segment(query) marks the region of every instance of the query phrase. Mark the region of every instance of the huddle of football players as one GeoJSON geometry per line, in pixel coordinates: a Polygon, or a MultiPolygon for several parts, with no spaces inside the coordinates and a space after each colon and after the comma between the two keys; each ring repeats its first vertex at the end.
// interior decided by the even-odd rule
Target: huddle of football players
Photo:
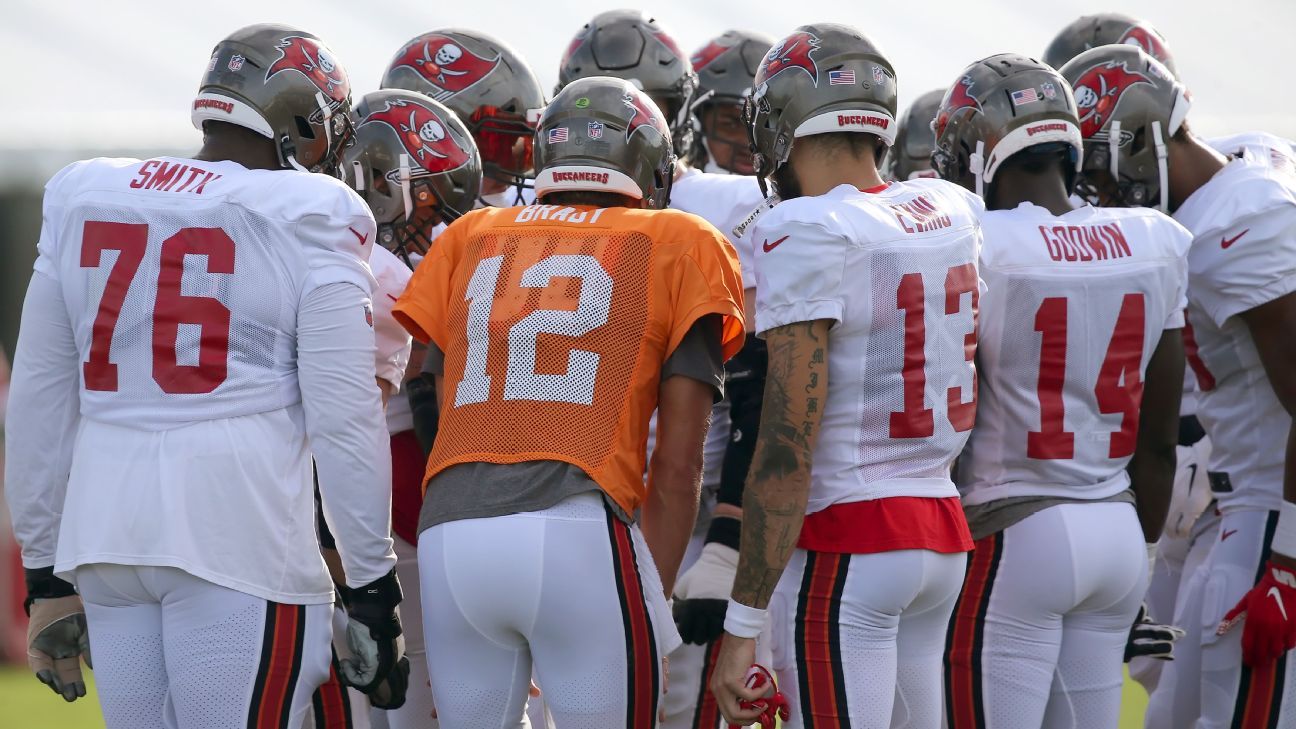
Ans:
{"type": "Polygon", "coordinates": [[[666,29],[637,10],[599,13],[567,45],[551,100],[519,54],[486,33],[450,28],[420,34],[396,51],[376,91],[353,99],[347,71],[319,37],[282,24],[245,27],[216,44],[191,110],[204,144],[192,158],[96,159],[71,164],[49,181],[9,395],[5,486],[27,574],[30,668],[68,702],[87,693],[80,663],[93,664],[109,728],[507,727],[715,729],[727,725],[933,729],[1110,729],[1118,724],[1124,664],[1151,693],[1147,728],[1296,727],[1296,615],[1296,326],[1296,152],[1272,134],[1198,137],[1165,40],[1145,22],[1114,13],[1083,17],[1061,31],[1039,60],[1009,52],[983,58],[897,115],[897,71],[878,44],[847,24],[805,24],[778,39],[731,29],[686,56],[666,29]]]}

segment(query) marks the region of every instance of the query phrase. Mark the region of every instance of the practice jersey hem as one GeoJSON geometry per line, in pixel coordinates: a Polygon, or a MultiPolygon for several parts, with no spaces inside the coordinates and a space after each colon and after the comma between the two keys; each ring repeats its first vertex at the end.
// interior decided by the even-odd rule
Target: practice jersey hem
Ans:
{"type": "Polygon", "coordinates": [[[957,488],[951,480],[946,478],[896,478],[879,480],[868,483],[849,493],[829,494],[830,498],[822,499],[811,498],[807,503],[806,514],[809,515],[836,505],[865,501],[873,501],[895,497],[909,497],[934,499],[955,498],[959,496],[957,488]]]}
{"type": "Polygon", "coordinates": [[[1131,483],[1127,472],[1122,470],[1115,475],[1091,485],[1084,485],[1083,489],[1077,488],[1080,484],[1047,483],[1030,483],[1018,481],[989,485],[973,482],[963,489],[962,503],[969,506],[980,505],[1007,498],[1028,497],[1054,497],[1083,500],[1100,500],[1109,498],[1131,487],[1131,483]]]}
{"type": "Polygon", "coordinates": [[[178,569],[207,582],[273,602],[306,605],[333,603],[334,593],[325,572],[324,580],[330,584],[330,589],[324,592],[299,594],[278,592],[206,570],[194,567],[183,560],[173,558],[105,553],[81,555],[68,560],[59,560],[55,566],[55,575],[75,585],[75,572],[77,568],[98,563],[140,567],[166,567],[178,569]]]}

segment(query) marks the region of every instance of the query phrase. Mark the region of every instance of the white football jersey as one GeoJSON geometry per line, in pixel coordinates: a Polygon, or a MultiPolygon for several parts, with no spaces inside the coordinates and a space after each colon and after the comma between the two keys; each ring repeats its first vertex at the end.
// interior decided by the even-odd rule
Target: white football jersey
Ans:
{"type": "Polygon", "coordinates": [[[1288,139],[1264,132],[1245,132],[1237,134],[1207,139],[1205,141],[1209,146],[1226,155],[1241,156],[1249,150],[1255,157],[1262,159],[1268,158],[1273,166],[1279,170],[1296,174],[1296,143],[1288,139]]]}
{"type": "Polygon", "coordinates": [[[400,391],[411,349],[412,337],[392,316],[392,308],[411,278],[413,272],[402,260],[382,246],[375,246],[370,255],[369,263],[377,284],[373,305],[373,313],[376,348],[376,376],[392,385],[393,400],[400,391]]]}
{"type": "Polygon", "coordinates": [[[892,183],[880,192],[866,193],[844,184],[822,195],[782,201],[754,223],[757,333],[794,323],[825,319],[832,321],[828,343],[828,391],[812,468],[812,481],[807,514],[834,504],[898,496],[945,498],[958,495],[948,469],[965,444],[975,416],[975,318],[980,286],[976,265],[981,236],[978,219],[984,207],[980,199],[958,186],[939,180],[926,179],[892,183]]]}
{"type": "MultiPolygon", "coordinates": [[[[372,215],[358,196],[335,178],[292,171],[249,170],[235,163],[162,158],[89,160],[66,167],[47,186],[36,270],[59,284],[81,366],[80,415],[58,542],[56,570],[63,574],[91,561],[174,566],[220,585],[284,603],[317,603],[332,600],[332,586],[320,556],[314,527],[312,460],[306,437],[313,423],[336,406],[316,400],[304,408],[298,376],[297,328],[303,301],[319,287],[343,282],[358,287],[354,316],[362,320],[375,282],[367,263],[376,233],[372,215]]],[[[383,554],[382,487],[390,483],[390,461],[376,408],[370,419],[350,405],[337,405],[338,417],[352,418],[350,441],[320,454],[321,478],[345,483],[356,500],[336,505],[348,511],[341,527],[355,536],[343,546],[349,576],[375,578],[391,568],[383,554]]],[[[351,396],[349,372],[329,372],[339,397],[351,396]]],[[[45,478],[23,447],[24,473],[45,478]]],[[[366,342],[339,341],[337,347],[373,346],[372,334],[366,342]]],[[[372,376],[360,384],[373,389],[372,376]]]]}
{"type": "Polygon", "coordinates": [[[1197,415],[1213,441],[1208,471],[1228,476],[1213,476],[1213,486],[1222,511],[1245,509],[1278,509],[1281,502],[1286,445],[1291,419],[1274,394],[1245,322],[1234,316],[1296,291],[1296,177],[1274,164],[1272,156],[1245,149],[1242,158],[1235,159],[1191,195],[1173,215],[1195,236],[1189,255],[1190,276],[1187,317],[1192,340],[1187,353],[1201,392],[1197,415]]]}
{"type": "Polygon", "coordinates": [[[374,281],[367,264],[376,226],[367,208],[352,191],[331,177],[246,169],[233,162],[206,163],[176,158],[89,160],[66,167],[47,187],[46,209],[53,212],[42,230],[36,267],[60,279],[80,352],[87,353],[80,407],[83,417],[130,427],[157,430],[193,422],[241,416],[283,408],[299,402],[293,345],[297,303],[303,294],[323,284],[344,281],[372,291],[374,281]]]}
{"type": "Polygon", "coordinates": [[[1060,216],[1026,202],[1013,210],[987,211],[981,219],[983,236],[979,270],[987,289],[980,302],[978,353],[980,384],[976,424],[955,475],[965,504],[980,504],[1008,497],[1045,496],[1101,499],[1119,493],[1130,485],[1125,468],[1135,450],[1144,374],[1163,332],[1183,327],[1190,234],[1170,218],[1153,210],[1082,207],[1060,216]]]}
{"type": "Polygon", "coordinates": [[[764,201],[755,177],[702,172],[694,168],[690,168],[676,180],[671,187],[670,207],[694,214],[706,220],[725,235],[735,247],[738,253],[745,288],[752,288],[755,280],[752,265],[753,252],[749,243],[734,236],[733,229],[764,201]]]}

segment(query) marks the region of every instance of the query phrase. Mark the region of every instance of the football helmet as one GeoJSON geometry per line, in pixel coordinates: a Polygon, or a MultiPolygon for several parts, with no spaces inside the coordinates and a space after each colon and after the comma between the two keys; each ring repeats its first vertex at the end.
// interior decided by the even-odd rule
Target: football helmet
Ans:
{"type": "Polygon", "coordinates": [[[545,103],[543,91],[532,70],[518,54],[502,42],[486,34],[462,29],[444,29],[421,34],[405,44],[388,65],[380,84],[381,89],[404,89],[423,93],[451,109],[469,129],[481,155],[483,176],[517,189],[519,197],[523,188],[530,186],[533,175],[533,144],[535,126],[545,103]]]}
{"type": "Polygon", "coordinates": [[[569,44],[560,65],[556,93],[577,79],[594,76],[609,76],[628,80],[654,100],[668,121],[676,156],[685,156],[691,147],[693,131],[689,111],[699,82],[690,62],[672,36],[655,19],[646,17],[639,10],[614,10],[601,13],[583,26],[569,44]]]}
{"type": "Polygon", "coordinates": [[[752,142],[756,173],[764,193],[767,179],[786,163],[796,138],[826,133],[843,132],[868,133],[880,138],[879,158],[894,141],[896,133],[897,89],[894,69],[878,47],[854,27],[827,23],[801,26],[771,47],[758,69],[751,94],[745,102],[744,117],[752,142]]]}
{"type": "Polygon", "coordinates": [[[311,172],[335,173],[341,152],[349,142],[353,132],[348,114],[351,104],[349,76],[336,57],[316,35],[285,25],[259,23],[236,31],[215,45],[192,106],[191,121],[201,131],[206,121],[218,121],[247,128],[274,141],[282,167],[311,172]]]}
{"type": "Polygon", "coordinates": [[[1080,17],[1062,29],[1045,50],[1042,60],[1055,69],[1059,69],[1074,57],[1089,49],[1110,44],[1130,44],[1138,47],[1164,64],[1169,71],[1177,76],[1174,61],[1164,37],[1147,22],[1119,13],[1108,12],[1080,17]]]}
{"type": "Polygon", "coordinates": [[[1138,47],[1123,44],[1103,46],[1086,51],[1064,65],[1060,72],[1073,89],[1084,147],[1084,159],[1077,187],[1078,192],[1095,204],[1107,198],[1114,198],[1127,206],[1154,206],[1164,212],[1169,212],[1166,141],[1181,128],[1191,105],[1186,90],[1161,63],[1138,47]]]}
{"type": "Polygon", "coordinates": [[[430,246],[430,229],[438,223],[449,223],[474,208],[483,174],[479,153],[467,128],[451,110],[421,93],[389,88],[362,96],[355,110],[356,143],[347,150],[342,164],[342,176],[367,202],[378,225],[378,241],[409,263],[409,254],[424,255],[430,246]]]}
{"type": "Polygon", "coordinates": [[[771,37],[748,31],[730,30],[712,39],[691,55],[690,61],[698,78],[698,90],[690,109],[694,134],[689,158],[696,164],[706,164],[708,171],[750,174],[750,149],[745,130],[738,128],[732,140],[723,125],[729,119],[708,112],[714,109],[733,109],[740,116],[744,99],[751,86],[758,66],[773,42],[771,37]],[[719,165],[711,149],[721,145],[729,147],[726,159],[735,160],[726,166],[719,165]]]}
{"type": "Polygon", "coordinates": [[[978,61],[965,68],[943,97],[931,126],[935,137],[932,165],[942,179],[964,185],[984,197],[1002,163],[1015,154],[1028,150],[1065,154],[1068,191],[1072,188],[1080,163],[1083,145],[1075,103],[1069,86],[1058,72],[1045,64],[1017,54],[998,54],[978,61]]]}
{"type": "Polygon", "coordinates": [[[669,129],[664,116],[649,97],[628,80],[610,77],[589,77],[574,81],[564,87],[547,107],[540,120],[536,141],[536,192],[538,197],[561,190],[582,190],[615,193],[647,201],[650,208],[661,209],[668,204],[675,160],[669,129]]]}
{"type": "Polygon", "coordinates": [[[896,139],[891,152],[888,156],[883,171],[884,179],[902,181],[916,178],[937,176],[931,165],[931,156],[934,149],[934,134],[932,130],[932,124],[945,90],[935,89],[921,95],[907,108],[898,121],[896,139]]]}

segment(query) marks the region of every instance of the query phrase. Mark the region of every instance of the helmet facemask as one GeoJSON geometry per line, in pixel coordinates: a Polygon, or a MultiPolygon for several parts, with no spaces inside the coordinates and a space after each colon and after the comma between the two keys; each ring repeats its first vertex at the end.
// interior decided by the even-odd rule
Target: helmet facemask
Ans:
{"type": "MultiPolygon", "coordinates": [[[[469,119],[468,126],[481,155],[483,166],[483,177],[505,185],[505,194],[511,188],[514,192],[513,204],[525,205],[524,190],[534,189],[534,142],[535,126],[540,114],[540,109],[528,110],[525,116],[501,110],[494,107],[479,107],[469,119]]],[[[479,197],[484,204],[492,204],[479,197]]]]}

